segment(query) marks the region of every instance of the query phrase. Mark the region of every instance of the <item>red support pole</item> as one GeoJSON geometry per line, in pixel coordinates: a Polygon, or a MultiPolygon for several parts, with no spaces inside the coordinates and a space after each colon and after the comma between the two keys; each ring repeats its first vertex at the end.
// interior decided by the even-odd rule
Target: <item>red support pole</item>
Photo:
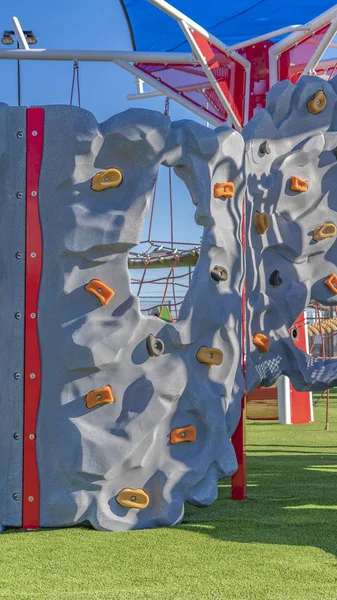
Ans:
{"type": "Polygon", "coordinates": [[[246,398],[242,397],[242,407],[240,419],[237,427],[232,437],[232,441],[236,454],[238,465],[238,469],[231,478],[232,500],[246,500],[246,465],[245,442],[246,407],[246,398]]]}
{"type": "Polygon", "coordinates": [[[38,300],[42,266],[42,239],[39,209],[39,180],[43,149],[44,129],[44,110],[40,108],[28,108],[27,112],[26,131],[27,140],[26,145],[26,265],[25,288],[25,365],[24,388],[24,429],[23,456],[23,510],[22,525],[23,529],[34,529],[39,527],[39,482],[36,451],[36,425],[40,399],[41,379],[41,366],[38,333],[38,300]]]}

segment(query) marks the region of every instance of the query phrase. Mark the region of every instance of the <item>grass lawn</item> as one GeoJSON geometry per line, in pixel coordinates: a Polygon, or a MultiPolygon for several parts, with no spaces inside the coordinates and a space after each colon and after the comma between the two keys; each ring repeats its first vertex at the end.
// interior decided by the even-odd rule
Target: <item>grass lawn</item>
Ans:
{"type": "Polygon", "coordinates": [[[0,598],[26,599],[131,600],[337,600],[337,393],[331,403],[329,432],[324,430],[324,400],[320,401],[315,409],[315,423],[304,426],[282,426],[272,422],[250,422],[247,427],[248,457],[248,501],[234,503],[230,499],[230,482],[224,479],[219,486],[219,499],[212,507],[201,509],[187,506],[184,523],[177,528],[121,533],[102,533],[83,528],[34,532],[11,532],[0,535],[0,598]]]}

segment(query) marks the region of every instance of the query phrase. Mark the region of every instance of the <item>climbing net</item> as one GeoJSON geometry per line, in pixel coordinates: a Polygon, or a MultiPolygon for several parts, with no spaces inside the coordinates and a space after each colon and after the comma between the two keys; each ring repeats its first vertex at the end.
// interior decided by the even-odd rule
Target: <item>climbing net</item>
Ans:
{"type": "MultiPolygon", "coordinates": [[[[200,243],[181,242],[175,240],[174,233],[174,211],[172,177],[172,168],[168,167],[168,177],[169,231],[168,240],[153,240],[154,217],[158,204],[158,183],[154,188],[151,200],[149,223],[147,238],[138,245],[138,252],[130,252],[128,262],[131,278],[132,292],[140,298],[142,312],[149,314],[154,314],[168,321],[173,321],[178,318],[179,310],[191,280],[192,273],[198,259],[200,248],[200,243]]],[[[169,99],[166,98],[164,114],[169,116],[169,99]]]]}

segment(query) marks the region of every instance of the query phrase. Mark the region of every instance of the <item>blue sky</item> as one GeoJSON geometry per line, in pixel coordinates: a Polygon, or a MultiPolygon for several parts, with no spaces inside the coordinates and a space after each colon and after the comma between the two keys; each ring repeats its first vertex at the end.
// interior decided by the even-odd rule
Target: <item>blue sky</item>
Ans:
{"type": "MultiPolygon", "coordinates": [[[[132,50],[127,24],[118,0],[96,0],[92,2],[85,0],[61,0],[52,3],[47,0],[7,0],[1,5],[0,33],[6,29],[12,29],[11,20],[13,14],[19,18],[23,29],[32,29],[39,41],[36,47],[53,49],[60,48],[68,48],[112,50],[132,50]]],[[[131,106],[163,111],[164,107],[164,98],[130,102],[126,100],[127,93],[135,93],[134,77],[113,64],[97,63],[80,63],[81,103],[83,107],[93,112],[98,121],[103,121],[118,112],[125,110],[131,106]]],[[[22,105],[69,104],[73,67],[71,62],[21,61],[22,105]]],[[[201,229],[194,224],[194,208],[183,184],[173,175],[174,184],[175,240],[199,242],[201,229]]],[[[163,168],[160,177],[154,229],[156,239],[169,239],[168,170],[163,168]]],[[[16,61],[0,61],[1,90],[0,101],[14,106],[17,102],[16,61]]],[[[170,112],[171,119],[194,118],[192,114],[172,101],[170,112]]]]}

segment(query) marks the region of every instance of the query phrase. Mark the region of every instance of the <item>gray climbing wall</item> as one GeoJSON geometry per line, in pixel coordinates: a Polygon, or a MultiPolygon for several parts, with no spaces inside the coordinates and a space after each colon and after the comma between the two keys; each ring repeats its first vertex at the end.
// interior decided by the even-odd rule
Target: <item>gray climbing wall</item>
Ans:
{"type": "Polygon", "coordinates": [[[244,133],[246,148],[245,166],[247,177],[247,390],[254,389],[258,384],[271,385],[281,373],[288,375],[296,388],[303,390],[325,389],[337,383],[337,361],[313,359],[297,348],[292,337],[291,326],[312,299],[327,305],[337,305],[337,290],[327,286],[329,276],[337,272],[336,226],[337,222],[337,165],[335,149],[337,145],[337,112],[336,78],[329,83],[317,77],[302,77],[296,86],[286,81],[276,84],[269,93],[266,110],[259,111],[245,128],[244,133]]]}
{"type": "MultiPolygon", "coordinates": [[[[190,121],[174,123],[157,112],[131,109],[100,124],[85,110],[64,106],[49,106],[44,108],[44,148],[38,188],[43,257],[37,316],[41,363],[41,392],[36,433],[40,499],[39,524],[43,527],[72,525],[86,521],[102,531],[172,525],[182,520],[185,500],[203,506],[216,500],[218,479],[236,471],[236,458],[230,439],[238,421],[244,384],[241,363],[241,298],[244,274],[240,236],[244,187],[242,168],[244,145],[242,137],[229,128],[211,130],[190,121]],[[177,323],[171,325],[157,318],[141,316],[138,299],[131,295],[127,263],[128,251],[139,243],[145,216],[160,164],[172,165],[186,184],[196,208],[195,219],[203,229],[201,255],[177,323]]],[[[0,370],[12,400],[9,404],[7,394],[0,396],[3,451],[0,458],[0,478],[3,484],[0,493],[0,525],[21,525],[22,446],[12,433],[22,429],[22,384],[12,374],[22,369],[24,327],[13,316],[13,305],[23,311],[24,263],[14,257],[17,250],[24,247],[24,199],[18,216],[18,203],[12,199],[13,190],[24,189],[24,181],[13,182],[14,173],[25,173],[24,145],[16,153],[17,129],[25,130],[25,109],[2,108],[2,176],[4,191],[0,199],[7,218],[0,221],[5,241],[9,236],[8,222],[15,223],[15,237],[8,241],[2,263],[1,298],[5,311],[0,370]],[[5,290],[10,287],[10,302],[5,290]]]]}
{"type": "MultiPolygon", "coordinates": [[[[295,346],[290,328],[312,298],[326,305],[337,304],[336,200],[337,148],[336,84],[312,77],[303,79],[295,86],[285,81],[270,90],[267,109],[260,111],[244,129],[244,137],[225,127],[212,130],[190,121],[171,123],[168,117],[147,110],[128,110],[99,125],[91,113],[79,108],[54,106],[44,108],[44,143],[38,190],[43,259],[37,311],[38,336],[41,358],[41,390],[36,431],[29,439],[36,445],[39,482],[39,523],[41,527],[66,526],[89,521],[97,529],[112,531],[179,524],[186,500],[201,507],[216,500],[218,479],[235,472],[237,464],[230,438],[238,424],[244,390],[241,309],[245,270],[241,236],[243,203],[246,199],[247,391],[274,382],[281,373],[287,374],[298,389],[322,389],[337,384],[336,362],[310,358],[295,346]],[[202,236],[200,257],[176,324],[141,315],[138,298],[132,297],[127,264],[129,250],[138,244],[160,164],[173,167],[189,191],[202,236]]],[[[24,399],[23,381],[32,376],[24,371],[25,307],[26,110],[0,105],[0,198],[1,208],[0,301],[3,318],[0,355],[0,373],[3,384],[0,397],[2,449],[0,460],[0,526],[22,525],[22,477],[27,471],[27,459],[23,464],[24,399]]]]}

